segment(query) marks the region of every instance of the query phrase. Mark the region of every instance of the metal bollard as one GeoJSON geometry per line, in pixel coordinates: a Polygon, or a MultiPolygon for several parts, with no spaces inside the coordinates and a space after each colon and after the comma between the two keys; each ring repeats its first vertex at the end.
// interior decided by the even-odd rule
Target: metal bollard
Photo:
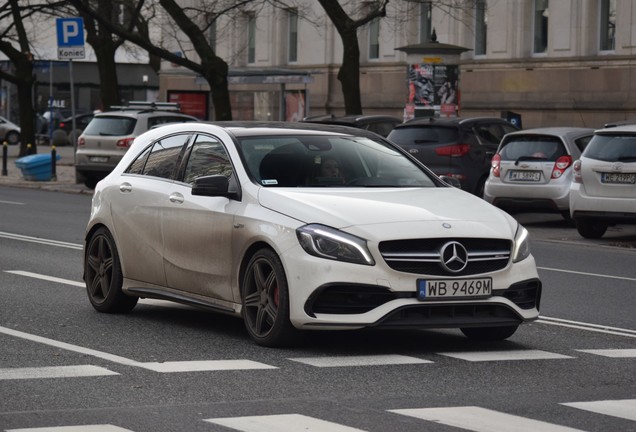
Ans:
{"type": "Polygon", "coordinates": [[[8,176],[7,163],[8,143],[4,140],[2,147],[2,176],[8,176]]]}
{"type": "Polygon", "coordinates": [[[57,181],[56,170],[56,146],[52,144],[51,149],[51,172],[52,174],[51,181],[57,181]]]}

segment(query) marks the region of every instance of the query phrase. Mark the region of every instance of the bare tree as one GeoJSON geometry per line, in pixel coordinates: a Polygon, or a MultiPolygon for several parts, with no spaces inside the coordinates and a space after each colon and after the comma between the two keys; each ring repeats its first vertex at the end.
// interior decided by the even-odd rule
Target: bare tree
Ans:
{"type": "Polygon", "coordinates": [[[36,8],[22,8],[18,0],[8,0],[0,9],[0,21],[11,23],[0,34],[0,51],[8,57],[13,67],[13,73],[8,71],[0,70],[0,78],[10,82],[17,87],[21,134],[19,155],[24,157],[28,152],[28,144],[32,145],[31,152],[37,152],[37,145],[35,139],[35,111],[33,105],[33,87],[35,82],[33,56],[24,23],[24,19],[33,14],[36,8]]]}
{"type": "Polygon", "coordinates": [[[359,28],[378,18],[385,17],[388,0],[377,1],[358,19],[351,18],[345,11],[339,0],[318,0],[322,6],[341,37],[343,45],[343,61],[338,73],[338,78],[341,83],[345,106],[345,114],[362,114],[362,108],[360,86],[360,52],[357,32],[359,28]]]}

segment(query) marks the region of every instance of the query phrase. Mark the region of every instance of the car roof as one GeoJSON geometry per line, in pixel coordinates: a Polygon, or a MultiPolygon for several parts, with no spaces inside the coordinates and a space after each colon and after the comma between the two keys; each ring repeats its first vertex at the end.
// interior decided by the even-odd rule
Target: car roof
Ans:
{"type": "Polygon", "coordinates": [[[342,125],[328,124],[307,122],[249,121],[221,121],[217,122],[199,122],[199,123],[215,125],[223,128],[237,137],[265,135],[291,135],[300,133],[313,134],[311,133],[320,134],[329,133],[345,135],[366,136],[377,139],[378,135],[363,129],[342,125]]]}
{"type": "Polygon", "coordinates": [[[608,127],[603,129],[599,129],[594,132],[597,134],[601,134],[605,133],[612,134],[624,132],[627,133],[636,133],[636,124],[631,124],[629,125],[608,127]]]}
{"type": "Polygon", "coordinates": [[[579,136],[589,134],[591,135],[595,130],[591,128],[575,127],[546,127],[544,128],[538,128],[526,129],[508,133],[507,137],[535,135],[550,135],[554,136],[563,137],[579,136]]]}
{"type": "Polygon", "coordinates": [[[468,118],[456,117],[446,117],[442,118],[428,117],[419,117],[407,121],[401,124],[396,126],[396,129],[400,128],[418,126],[427,126],[434,125],[438,126],[455,127],[462,125],[469,125],[473,123],[485,122],[485,121],[489,122],[506,123],[513,125],[505,119],[498,117],[472,117],[468,118]]]}

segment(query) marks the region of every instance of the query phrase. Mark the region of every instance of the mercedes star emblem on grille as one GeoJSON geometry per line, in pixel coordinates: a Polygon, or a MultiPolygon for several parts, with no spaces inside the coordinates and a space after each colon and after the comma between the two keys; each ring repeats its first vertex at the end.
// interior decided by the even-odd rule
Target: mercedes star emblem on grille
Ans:
{"type": "Polygon", "coordinates": [[[442,268],[448,272],[457,273],[462,271],[468,265],[468,254],[466,248],[460,242],[452,241],[443,245],[440,251],[440,263],[442,268]]]}

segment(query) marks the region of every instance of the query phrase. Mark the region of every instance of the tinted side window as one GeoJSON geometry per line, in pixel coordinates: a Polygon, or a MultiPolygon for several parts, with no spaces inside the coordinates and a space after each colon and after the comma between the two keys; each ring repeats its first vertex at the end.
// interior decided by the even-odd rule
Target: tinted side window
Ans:
{"type": "Polygon", "coordinates": [[[484,124],[482,125],[477,125],[474,129],[476,134],[480,137],[482,144],[498,145],[503,137],[504,133],[502,127],[498,124],[484,124]]]}
{"type": "Polygon", "coordinates": [[[117,136],[128,135],[132,134],[137,121],[135,118],[114,116],[102,116],[98,117],[94,117],[92,121],[88,125],[84,131],[85,136],[86,135],[117,136]]]}
{"type": "Polygon", "coordinates": [[[149,147],[137,157],[128,168],[125,173],[134,174],[142,174],[149,154],[152,147],[149,147]]]}
{"type": "Polygon", "coordinates": [[[581,152],[585,149],[591,140],[593,136],[593,135],[583,137],[579,138],[574,141],[576,145],[581,152]]]}
{"type": "Polygon", "coordinates": [[[176,135],[174,136],[166,137],[154,143],[144,168],[143,173],[145,175],[166,178],[171,178],[174,170],[178,163],[180,154],[185,143],[189,135],[176,135]]]}
{"type": "Polygon", "coordinates": [[[194,180],[200,177],[214,175],[223,175],[229,178],[233,171],[232,165],[225,149],[219,141],[212,137],[202,135],[198,135],[192,146],[185,170],[184,177],[184,182],[192,184],[194,180]]]}

